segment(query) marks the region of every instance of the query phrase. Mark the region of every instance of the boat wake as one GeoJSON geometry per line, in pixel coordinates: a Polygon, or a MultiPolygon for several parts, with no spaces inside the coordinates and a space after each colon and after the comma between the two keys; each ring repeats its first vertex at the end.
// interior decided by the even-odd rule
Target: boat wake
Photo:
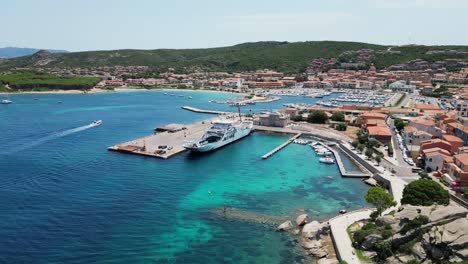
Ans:
{"type": "Polygon", "coordinates": [[[87,125],[78,127],[52,133],[48,135],[30,142],[22,144],[15,144],[16,146],[14,147],[5,149],[5,151],[1,151],[0,154],[6,155],[7,154],[12,154],[32,148],[50,141],[76,133],[83,131],[96,126],[95,124],[89,124],[87,125]]]}

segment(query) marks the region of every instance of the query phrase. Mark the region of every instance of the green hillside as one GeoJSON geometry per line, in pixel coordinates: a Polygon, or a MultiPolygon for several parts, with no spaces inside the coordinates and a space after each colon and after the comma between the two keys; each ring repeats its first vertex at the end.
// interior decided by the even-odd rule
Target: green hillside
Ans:
{"type": "MultiPolygon", "coordinates": [[[[165,72],[169,67],[174,68],[179,72],[196,68],[209,71],[250,71],[267,68],[290,73],[296,73],[303,72],[311,60],[315,58],[337,58],[342,52],[363,49],[371,49],[384,51],[389,47],[363,43],[351,42],[319,41],[317,42],[264,42],[248,43],[227,47],[204,49],[176,49],[137,50],[92,51],[57,54],[48,53],[46,54],[34,55],[0,61],[0,69],[6,69],[14,67],[32,67],[42,65],[39,67],[73,67],[120,66],[148,66],[152,72],[165,72]]],[[[418,58],[433,60],[456,57],[457,58],[468,58],[468,55],[424,55],[427,50],[438,48],[444,48],[468,50],[467,46],[457,47],[443,47],[410,46],[393,48],[402,54],[389,54],[377,55],[373,62],[379,69],[387,67],[392,64],[399,63],[418,58]]]]}

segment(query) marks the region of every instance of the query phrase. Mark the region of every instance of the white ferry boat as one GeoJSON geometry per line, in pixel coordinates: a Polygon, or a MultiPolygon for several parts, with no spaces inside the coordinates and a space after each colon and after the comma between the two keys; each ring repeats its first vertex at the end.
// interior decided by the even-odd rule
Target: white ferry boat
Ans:
{"type": "Polygon", "coordinates": [[[217,149],[242,138],[250,134],[253,126],[253,121],[246,121],[230,119],[214,121],[211,127],[206,131],[202,137],[197,140],[185,143],[182,147],[198,152],[204,152],[211,151],[217,149]]]}

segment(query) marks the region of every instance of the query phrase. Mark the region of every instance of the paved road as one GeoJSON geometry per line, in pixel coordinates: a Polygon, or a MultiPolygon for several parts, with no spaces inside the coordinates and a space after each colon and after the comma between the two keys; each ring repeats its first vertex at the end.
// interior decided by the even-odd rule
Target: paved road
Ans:
{"type": "Polygon", "coordinates": [[[411,181],[419,179],[419,176],[415,173],[412,172],[412,167],[407,164],[404,160],[402,151],[400,150],[395,130],[393,129],[395,128],[393,119],[389,118],[388,120],[388,124],[391,130],[392,134],[392,144],[394,152],[394,161],[396,161],[396,164],[391,164],[393,165],[387,168],[392,168],[396,171],[396,175],[405,179],[406,180],[411,181]]]}
{"type": "Polygon", "coordinates": [[[340,257],[340,259],[345,261],[350,264],[360,264],[360,261],[356,255],[350,238],[347,232],[347,227],[353,223],[359,221],[369,218],[373,210],[366,209],[355,211],[345,214],[341,215],[329,220],[331,230],[335,244],[335,248],[340,257]]]}

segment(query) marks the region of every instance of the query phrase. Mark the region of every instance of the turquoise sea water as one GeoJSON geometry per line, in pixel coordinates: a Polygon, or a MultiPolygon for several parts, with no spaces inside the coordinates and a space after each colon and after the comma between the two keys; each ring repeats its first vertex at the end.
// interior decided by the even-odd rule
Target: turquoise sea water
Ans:
{"type": "MultiPolygon", "coordinates": [[[[193,113],[180,109],[182,105],[214,109],[229,109],[227,105],[208,104],[207,100],[223,100],[237,96],[232,94],[183,91],[171,92],[177,94],[191,95],[193,99],[165,95],[161,92],[137,92],[79,95],[12,95],[13,104],[0,106],[0,183],[2,187],[0,191],[0,263],[291,263],[303,261],[302,251],[295,246],[297,239],[274,231],[274,227],[253,221],[234,219],[214,212],[220,208],[227,207],[248,213],[294,218],[304,210],[313,219],[325,219],[336,214],[341,209],[354,209],[367,205],[362,197],[367,188],[360,180],[341,178],[335,165],[320,164],[310,147],[292,144],[269,159],[262,161],[261,156],[286,140],[287,136],[257,133],[214,152],[201,155],[187,153],[165,160],[108,152],[106,147],[151,133],[154,127],[172,122],[187,123],[207,118],[208,115],[193,113]],[[105,121],[101,127],[91,128],[85,126],[95,119],[105,121]]],[[[268,106],[276,110],[284,102],[304,102],[302,98],[286,98],[268,106]]],[[[266,105],[256,104],[258,110],[266,105]]]]}

